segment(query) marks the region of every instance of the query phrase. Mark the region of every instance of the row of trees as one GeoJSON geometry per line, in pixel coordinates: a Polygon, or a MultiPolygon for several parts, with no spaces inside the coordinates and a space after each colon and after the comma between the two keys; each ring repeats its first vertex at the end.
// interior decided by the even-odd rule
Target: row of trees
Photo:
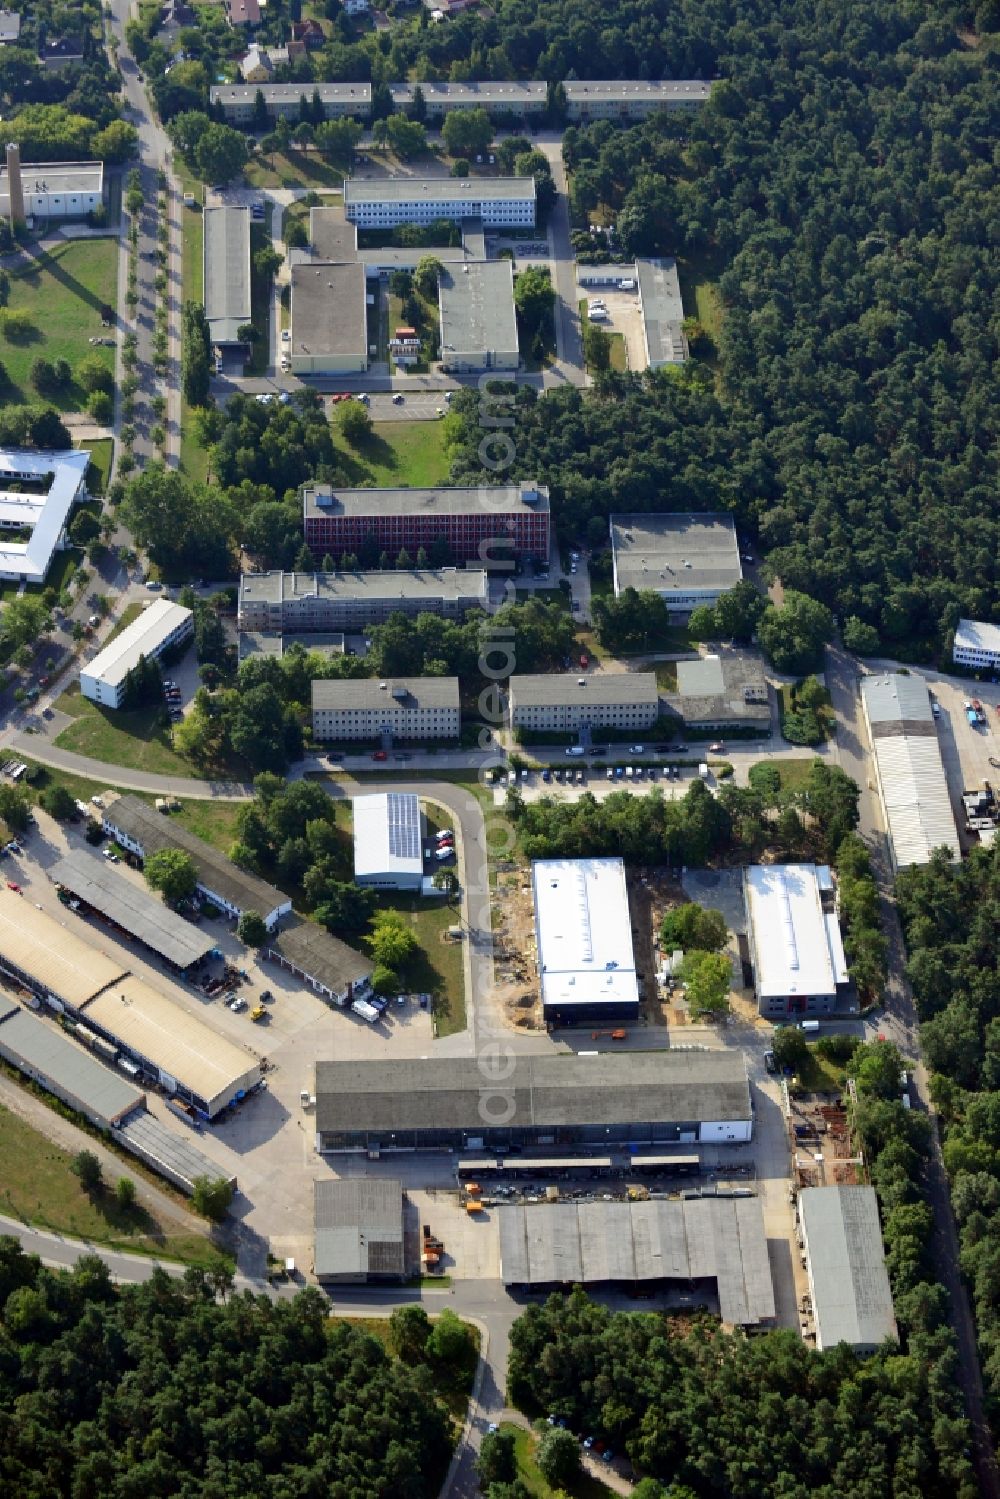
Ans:
{"type": "Polygon", "coordinates": [[[468,1366],[468,1337],[453,1335],[451,1322],[428,1333],[420,1360],[395,1358],[362,1327],[330,1321],[328,1300],[311,1287],[289,1302],[233,1292],[231,1275],[191,1268],[177,1281],[157,1267],[146,1284],[116,1289],[100,1259],[85,1256],[71,1273],[51,1273],[8,1236],[0,1240],[0,1322],[4,1356],[0,1366],[0,1490],[11,1495],[254,1495],[326,1494],[378,1499],[390,1493],[418,1499],[438,1493],[454,1443],[447,1409],[435,1388],[451,1389],[468,1366]]]}
{"type": "Polygon", "coordinates": [[[964,863],[953,863],[943,849],[926,866],[902,870],[896,885],[908,956],[907,969],[921,1026],[923,1054],[932,1073],[931,1090],[944,1126],[943,1155],[951,1182],[952,1204],[959,1229],[962,1271],[971,1293],[988,1404],[994,1424],[1000,1417],[1000,1303],[996,1294],[1000,1269],[1000,974],[997,962],[997,923],[1000,910],[1000,857],[995,850],[975,849],[964,863]]]}

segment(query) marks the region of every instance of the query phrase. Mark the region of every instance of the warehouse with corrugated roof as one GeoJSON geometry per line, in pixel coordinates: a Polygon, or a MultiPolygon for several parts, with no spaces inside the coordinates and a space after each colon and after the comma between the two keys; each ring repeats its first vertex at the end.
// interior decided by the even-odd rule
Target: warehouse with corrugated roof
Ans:
{"type": "Polygon", "coordinates": [[[746,1197],[608,1203],[604,1201],[504,1206],[499,1210],[502,1281],[508,1286],[554,1287],[560,1285],[650,1284],[655,1282],[716,1283],[722,1321],[735,1326],[749,1326],[774,1321],[775,1305],[760,1198],[746,1197]]]}
{"type": "Polygon", "coordinates": [[[801,1190],[798,1202],[815,1323],[817,1349],[822,1350],[844,1342],[857,1352],[872,1352],[886,1340],[898,1341],[891,1289],[886,1266],[875,1189],[869,1186],[834,1186],[801,1190]]]}
{"type": "Polygon", "coordinates": [[[161,899],[113,869],[102,859],[82,850],[73,850],[48,870],[50,878],[89,908],[180,970],[186,969],[204,960],[214,948],[214,938],[170,910],[161,899]]]}
{"type": "Polygon", "coordinates": [[[873,748],[878,789],[889,834],[889,849],[894,869],[928,863],[935,849],[945,846],[956,860],[961,857],[961,848],[940,751],[937,727],[926,682],[918,675],[887,672],[861,678],[861,697],[868,733],[873,748]]]}
{"type": "Polygon", "coordinates": [[[0,998],[0,1056],[98,1127],[108,1129],[145,1105],[145,1094],[126,1078],[111,1070],[53,1026],[46,1024],[13,1002],[0,998]]]}

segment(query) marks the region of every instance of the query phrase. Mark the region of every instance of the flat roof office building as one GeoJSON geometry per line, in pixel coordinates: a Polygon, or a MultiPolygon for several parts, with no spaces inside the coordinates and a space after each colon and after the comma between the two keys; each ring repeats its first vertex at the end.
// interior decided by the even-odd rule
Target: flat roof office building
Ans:
{"type": "Polygon", "coordinates": [[[659,715],[659,698],[655,672],[602,673],[576,675],[572,673],[514,675],[508,682],[508,710],[512,729],[532,732],[578,732],[581,728],[622,730],[640,732],[653,726],[659,715]]]}
{"type": "Polygon", "coordinates": [[[889,672],[861,678],[862,705],[874,756],[877,782],[889,835],[890,856],[895,869],[929,862],[934,849],[945,847],[957,861],[962,854],[947,783],[928,688],[922,677],[889,672]]]}
{"type": "Polygon", "coordinates": [[[393,792],[356,797],[352,800],[355,884],[367,888],[420,892],[423,882],[423,821],[418,798],[415,794],[393,792]]]}
{"type": "Polygon", "coordinates": [[[727,513],[660,513],[612,515],[610,525],[615,595],[629,588],[660,593],[670,612],[687,613],[700,605],[713,603],[743,578],[733,518],[727,513]]]}
{"type": "Polygon", "coordinates": [[[875,1189],[869,1186],[834,1186],[801,1190],[798,1203],[816,1331],[816,1344],[819,1351],[845,1343],[858,1354],[875,1352],[886,1340],[898,1341],[892,1297],[886,1266],[875,1189]]]}
{"type": "Polygon", "coordinates": [[[829,867],[810,864],[780,865],[752,866],[744,872],[744,887],[748,921],[748,933],[759,1012],[767,1018],[831,1013],[850,982],[829,867]]]}
{"type": "Polygon", "coordinates": [[[94,659],[80,670],[80,690],[83,697],[112,709],[121,709],[127,693],[129,674],[137,668],[142,659],[157,661],[166,653],[183,646],[194,635],[194,616],[192,611],[166,598],[160,598],[146,607],[140,615],[98,653],[94,659]]]}
{"type": "Polygon", "coordinates": [[[954,635],[953,658],[956,664],[993,671],[1000,667],[1000,625],[960,618],[954,635]]]}
{"type": "Polygon", "coordinates": [[[532,882],[540,988],[545,1022],[552,1025],[632,1023],[638,1019],[639,999],[625,869],[621,858],[578,860],[543,860],[532,862],[532,882]]]}
{"type": "Polygon", "coordinates": [[[177,915],[160,898],[125,878],[101,858],[82,849],[72,851],[47,870],[50,879],[86,907],[129,936],[139,941],[173,967],[182,971],[193,967],[207,958],[215,945],[211,934],[177,915]]]}
{"type": "Polygon", "coordinates": [[[373,1281],[402,1279],[407,1271],[404,1231],[404,1195],[400,1181],[383,1178],[352,1178],[343,1180],[325,1179],[314,1182],[314,1272],[318,1281],[324,1284],[365,1284],[373,1281]]]}
{"type": "Polygon", "coordinates": [[[44,582],[55,553],[67,546],[67,527],[73,507],[89,498],[86,479],[91,453],[75,450],[1,449],[0,454],[0,579],[39,584],[44,582]],[[11,532],[17,534],[18,540],[6,539],[11,532]]]}
{"type": "Polygon", "coordinates": [[[568,118],[575,123],[599,119],[641,119],[662,109],[672,110],[696,108],[710,96],[711,84],[700,80],[624,81],[589,81],[567,80],[562,85],[565,94],[568,118]]]}
{"type": "Polygon", "coordinates": [[[463,180],[450,178],[419,179],[411,178],[346,179],[344,183],[343,200],[346,219],[364,229],[384,229],[407,223],[428,225],[439,220],[480,219],[486,228],[533,228],[536,215],[536,185],[533,177],[517,178],[510,177],[463,180]]]}
{"type": "Polygon", "coordinates": [[[526,483],[475,487],[341,489],[319,483],[303,487],[303,538],[316,555],[366,554],[374,548],[395,557],[403,549],[413,558],[422,547],[432,556],[442,549],[451,563],[477,562],[482,567],[531,559],[547,561],[550,548],[549,491],[538,484],[526,483]]]}
{"type": "Polygon", "coordinates": [[[162,849],[175,848],[189,853],[195,865],[199,893],[232,917],[238,918],[246,910],[258,911],[269,928],[281,917],[291,912],[291,899],[256,876],[240,869],[210,845],[168,817],[164,816],[134,795],[116,797],[104,810],[101,817],[104,830],[141,860],[162,849]]]}
{"type": "MultiPolygon", "coordinates": [[[[92,162],[68,162],[22,163],[19,168],[24,212],[27,217],[63,220],[83,218],[103,207],[104,168],[102,161],[92,162]]],[[[0,215],[9,219],[11,212],[8,166],[0,166],[0,215]]]]}
{"type": "Polygon", "coordinates": [[[251,321],[250,258],[250,226],[249,209],[245,206],[226,205],[205,208],[203,215],[204,246],[203,251],[204,306],[211,342],[220,347],[240,345],[239,329],[251,321]]]}
{"type": "Polygon", "coordinates": [[[371,83],[356,82],[351,83],[266,83],[258,85],[239,84],[214,86],[210,90],[210,102],[221,109],[227,123],[238,126],[252,123],[258,89],[262,93],[269,120],[283,116],[298,121],[303,101],[311,107],[315,91],[319,93],[324,119],[351,117],[363,121],[370,117],[372,104],[371,83]]]}
{"type": "Polygon", "coordinates": [[[768,733],[771,725],[770,697],[767,682],[759,665],[747,656],[709,654],[694,660],[676,662],[677,690],[663,695],[666,711],[676,714],[687,728],[705,730],[756,729],[762,734],[768,733]]]}
{"type": "Polygon", "coordinates": [[[324,573],[273,572],[241,575],[237,619],[241,631],[283,632],[353,632],[384,622],[397,612],[413,617],[424,612],[460,620],[470,609],[486,609],[489,602],[488,576],[484,570],[428,569],[415,570],[347,571],[324,573]]]}
{"type": "Polygon", "coordinates": [[[292,375],[304,375],[361,373],[367,370],[369,356],[365,269],[359,263],[337,264],[310,261],[291,266],[291,336],[288,348],[292,375]]]}
{"type": "Polygon", "coordinates": [[[460,700],[458,679],[454,677],[422,677],[379,681],[375,679],[314,680],[311,685],[313,735],[316,740],[331,743],[346,742],[435,741],[456,740],[460,733],[460,700]]]}
{"type": "Polygon", "coordinates": [[[713,1281],[723,1322],[732,1326],[759,1326],[775,1320],[775,1306],[761,1202],[756,1196],[737,1199],[710,1198],[632,1202],[589,1202],[502,1206],[499,1210],[501,1277],[507,1287],[553,1288],[572,1285],[647,1286],[664,1283],[696,1286],[713,1281]]]}
{"type": "Polygon", "coordinates": [[[513,292],[513,273],[511,260],[504,259],[442,267],[438,280],[441,358],[442,369],[449,372],[469,372],[495,370],[515,371],[519,365],[519,344],[513,292]]]}
{"type": "Polygon", "coordinates": [[[463,1149],[488,1150],[508,1145],[597,1148],[633,1144],[742,1142],[752,1138],[752,1112],[746,1064],[740,1052],[721,1051],[576,1055],[519,1055],[512,1076],[494,1082],[473,1057],[394,1058],[389,1062],[342,1060],[316,1063],[316,1128],[320,1151],[463,1149]]]}

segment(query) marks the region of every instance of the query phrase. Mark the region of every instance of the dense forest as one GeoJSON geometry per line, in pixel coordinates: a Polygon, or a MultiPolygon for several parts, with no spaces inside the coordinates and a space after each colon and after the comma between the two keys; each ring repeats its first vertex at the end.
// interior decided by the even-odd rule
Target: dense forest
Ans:
{"type": "Polygon", "coordinates": [[[908,1351],[890,1349],[862,1361],[844,1347],[821,1354],[807,1349],[796,1333],[782,1330],[750,1339],[726,1334],[706,1318],[684,1325],[657,1315],[609,1311],[578,1290],[529,1307],[512,1329],[508,1398],[533,1414],[551,1413],[566,1420],[573,1432],[601,1434],[618,1451],[625,1450],[640,1471],[689,1499],[764,1495],[797,1499],[970,1499],[977,1492],[962,1448],[967,1436],[953,1386],[952,1350],[918,1338],[908,1351]]]}
{"type": "MultiPolygon", "coordinates": [[[[577,172],[574,200],[581,211],[600,200],[620,212],[634,247],[678,254],[683,277],[716,277],[723,308],[717,367],[697,358],[681,376],[603,376],[596,398],[570,390],[518,397],[514,438],[517,472],[548,480],[563,535],[599,535],[609,511],[727,507],[756,534],[772,570],[788,584],[877,629],[886,648],[903,657],[925,655],[945,642],[960,613],[987,618],[1000,609],[1000,529],[994,505],[997,483],[997,182],[992,162],[1000,111],[994,52],[916,8],[851,2],[822,11],[803,3],[784,7],[780,18],[755,4],[685,8],[666,22],[667,71],[681,77],[686,69],[722,76],[710,104],[689,118],[665,116],[619,132],[604,121],[570,133],[568,150],[577,172]],[[707,49],[676,44],[679,26],[713,39],[707,49]]],[[[457,474],[478,471],[478,403],[458,403],[466,425],[457,474]]],[[[661,71],[662,37],[649,44],[646,77],[661,71]]],[[[612,58],[630,52],[631,26],[626,18],[612,58]]]]}
{"type": "Polygon", "coordinates": [[[994,1424],[1000,1419],[1000,977],[997,960],[997,933],[1000,920],[1000,853],[976,849],[964,863],[952,863],[942,851],[926,866],[902,871],[897,888],[908,953],[908,972],[918,1013],[925,1058],[933,1073],[932,1092],[944,1122],[943,1155],[951,1181],[953,1207],[960,1234],[962,1271],[970,1287],[988,1400],[994,1424]]]}
{"type": "Polygon", "coordinates": [[[433,1345],[400,1361],[360,1327],[328,1319],[328,1302],[311,1288],[281,1304],[243,1294],[218,1304],[216,1294],[232,1288],[193,1269],[178,1281],[157,1270],[147,1284],[115,1290],[100,1259],[86,1258],[69,1274],[53,1274],[21,1251],[15,1239],[0,1237],[0,1492],[23,1499],[123,1499],[181,1496],[185,1499],[297,1499],[304,1495],[337,1499],[419,1499],[436,1494],[451,1453],[448,1414],[434,1394],[433,1345]]]}

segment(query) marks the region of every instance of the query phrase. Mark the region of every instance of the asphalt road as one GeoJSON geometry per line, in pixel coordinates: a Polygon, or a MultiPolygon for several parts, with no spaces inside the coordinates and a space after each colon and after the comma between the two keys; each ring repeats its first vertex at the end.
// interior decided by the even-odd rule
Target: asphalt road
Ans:
{"type": "MultiPolygon", "coordinates": [[[[922,1058],[918,1023],[911,990],[905,978],[906,955],[896,901],[887,840],[871,764],[871,751],[860,703],[857,661],[838,645],[827,648],[826,681],[837,717],[837,743],[841,766],[861,787],[859,830],[868,845],[878,886],[882,926],[888,942],[888,973],[884,1011],[873,1022],[876,1032],[895,1042],[914,1064],[911,1070],[911,1093],[920,1107],[932,1114],[928,1074],[922,1058]]],[[[973,1430],[973,1453],[982,1495],[1000,1499],[1000,1480],[993,1441],[984,1412],[984,1396],[974,1325],[959,1263],[959,1246],[938,1132],[934,1128],[927,1174],[928,1198],[934,1214],[934,1250],[939,1279],[948,1291],[952,1325],[959,1349],[958,1374],[973,1430]]]]}

